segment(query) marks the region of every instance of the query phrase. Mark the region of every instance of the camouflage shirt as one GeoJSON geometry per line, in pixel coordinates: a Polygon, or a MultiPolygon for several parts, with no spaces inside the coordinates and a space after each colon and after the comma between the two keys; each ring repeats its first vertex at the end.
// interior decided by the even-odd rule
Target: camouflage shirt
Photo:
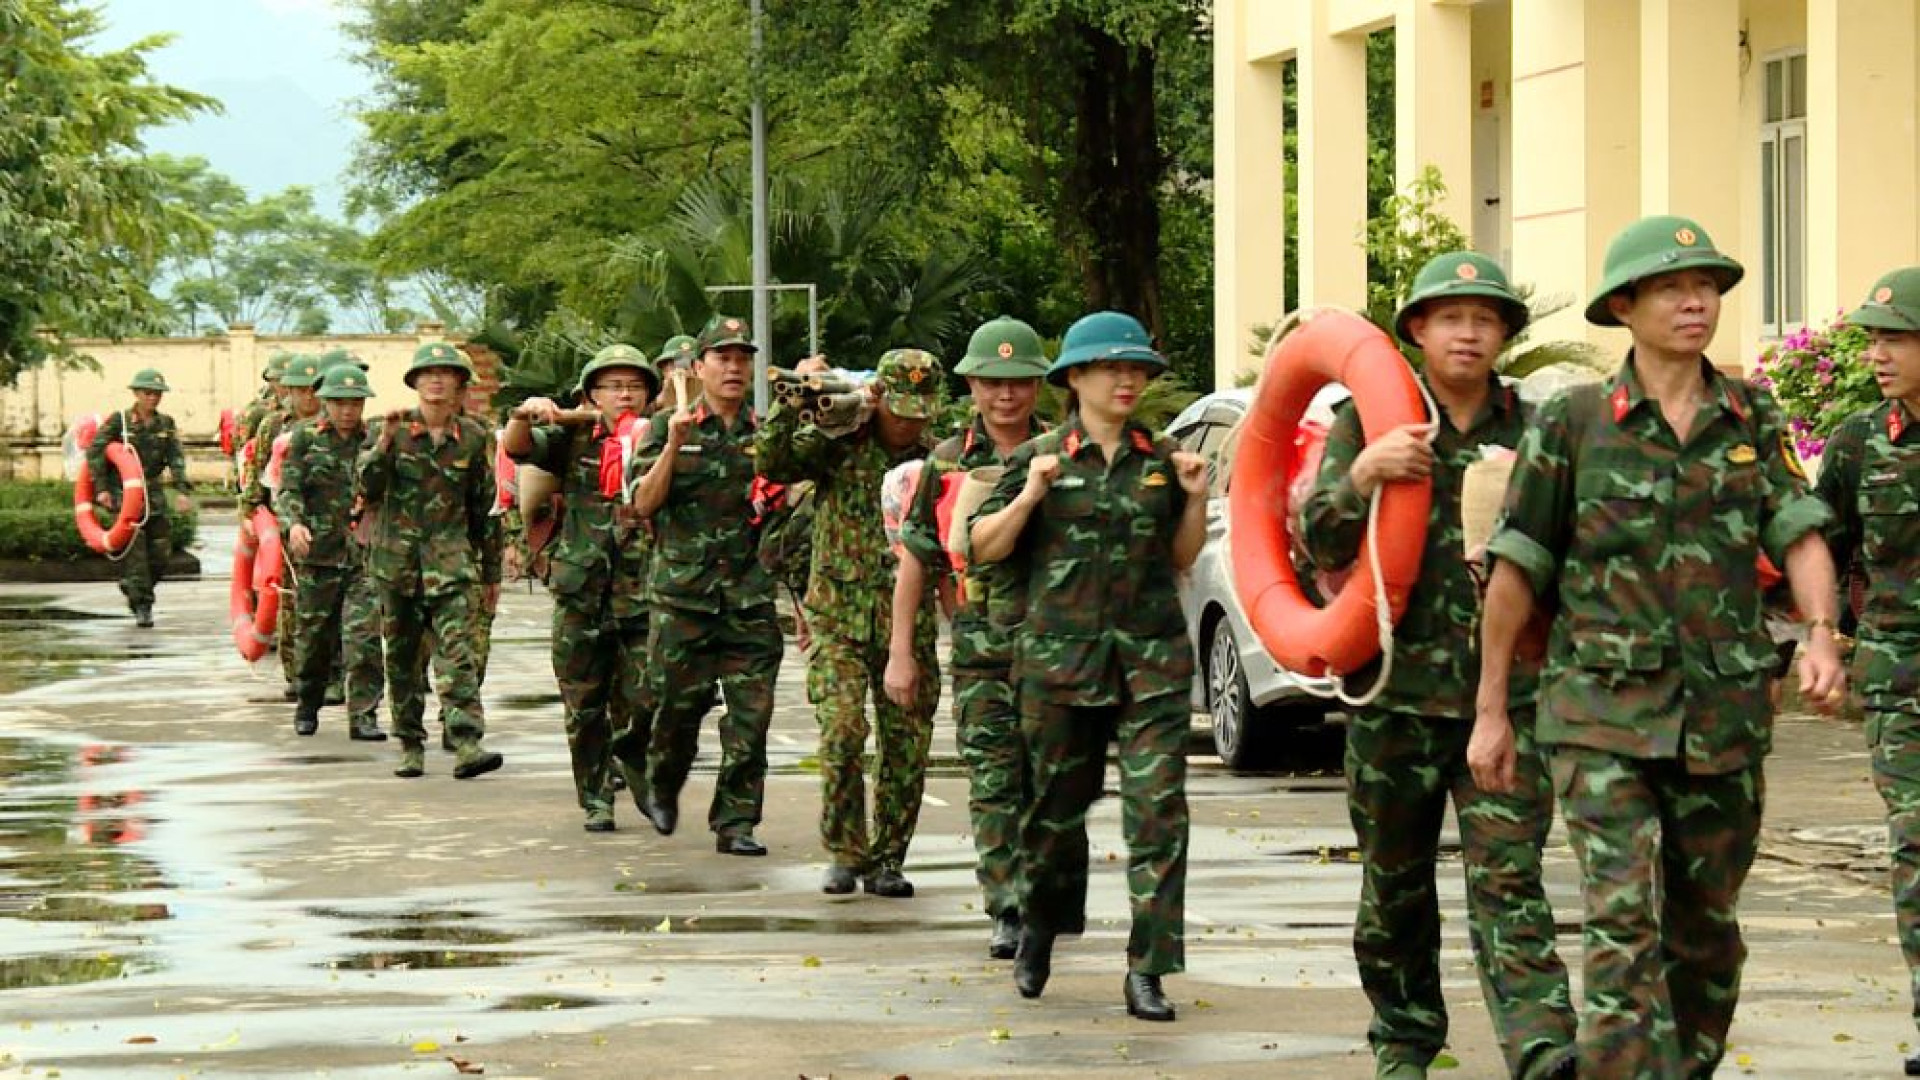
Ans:
{"type": "Polygon", "coordinates": [[[340,567],[355,565],[364,555],[350,535],[356,493],[357,458],[369,441],[365,424],[350,434],[338,430],[324,416],[294,428],[283,470],[281,486],[272,505],[284,531],[303,524],[312,534],[309,552],[303,563],[319,566],[340,567]]]}
{"type": "MultiPolygon", "coordinates": [[[[895,464],[926,457],[926,446],[918,444],[893,453],[880,443],[871,424],[842,438],[830,438],[812,425],[801,426],[796,410],[776,405],[757,441],[762,472],[771,481],[786,483],[808,480],[817,484],[808,591],[804,602],[814,632],[853,642],[885,644],[891,631],[892,586],[896,562],[886,537],[881,508],[882,479],[895,464]]],[[[918,643],[930,645],[936,632],[932,604],[921,605],[914,633],[918,643]]]]}
{"type": "Polygon", "coordinates": [[[1770,748],[1772,711],[1767,683],[1776,655],[1762,622],[1757,558],[1763,551],[1782,566],[1788,547],[1826,523],[1830,514],[1809,491],[1771,396],[1728,379],[1702,361],[1705,394],[1683,445],[1640,385],[1631,352],[1618,374],[1606,384],[1576,388],[1550,399],[1523,437],[1500,526],[1489,545],[1490,557],[1509,560],[1525,574],[1536,597],[1557,598],[1540,693],[1537,735],[1543,744],[1577,745],[1634,758],[1683,760],[1690,773],[1728,773],[1757,763],[1770,748]]]}
{"type": "MultiPolygon", "coordinates": [[[[664,502],[651,516],[655,546],[648,588],[653,604],[703,614],[743,611],[773,603],[773,580],[759,561],[751,495],[756,472],[754,438],[759,425],[751,410],[743,407],[731,428],[703,402],[692,408],[693,424],[673,463],[671,484],[664,502]]],[[[658,461],[667,441],[671,412],[654,415],[646,442],[632,466],[642,476],[658,461]]]]}
{"type": "Polygon", "coordinates": [[[1866,581],[1865,600],[1859,623],[1854,660],[1854,684],[1868,708],[1920,714],[1920,423],[1898,402],[1885,402],[1848,418],[1831,436],[1821,460],[1817,489],[1835,515],[1826,533],[1837,566],[1845,569],[1857,561],[1866,581]]]}
{"type": "Polygon", "coordinates": [[[145,478],[149,513],[165,516],[168,512],[167,500],[159,497],[164,472],[171,470],[175,485],[183,489],[192,488],[187,479],[184,455],[174,419],[157,411],[151,419],[141,423],[131,409],[107,414],[86,452],[90,474],[98,490],[120,492],[119,474],[109,463],[106,456],[108,446],[126,435],[141,463],[145,478]]]}
{"type": "Polygon", "coordinates": [[[557,595],[568,596],[585,591],[611,596],[613,618],[631,618],[646,614],[646,578],[651,564],[652,538],[638,520],[621,520],[631,516],[622,496],[603,497],[600,476],[602,449],[613,436],[603,424],[590,426],[543,425],[532,429],[532,448],[524,455],[509,455],[517,463],[531,465],[560,477],[563,505],[557,535],[546,551],[549,560],[548,587],[557,595]]]}
{"type": "Polygon", "coordinates": [[[236,429],[238,442],[235,446],[235,452],[239,453],[258,426],[261,420],[271,411],[278,411],[279,405],[271,385],[264,384],[240,416],[236,429]]]}
{"type": "MultiPolygon", "coordinates": [[[[1394,633],[1392,673],[1373,707],[1387,711],[1465,720],[1474,718],[1479,668],[1480,589],[1465,558],[1461,512],[1463,482],[1467,468],[1482,457],[1482,446],[1516,448],[1531,412],[1513,389],[1491,378],[1487,401],[1464,432],[1444,420],[1432,445],[1435,461],[1431,505],[1419,574],[1394,633]]],[[[1317,568],[1333,572],[1353,565],[1364,539],[1370,500],[1361,497],[1351,480],[1352,467],[1365,442],[1357,409],[1350,400],[1342,405],[1330,432],[1313,493],[1302,509],[1302,536],[1317,568]]],[[[1514,668],[1508,700],[1516,706],[1531,706],[1538,668],[1531,664],[1514,668]]],[[[1371,687],[1379,674],[1377,660],[1346,678],[1349,689],[1371,687]]]]}
{"type": "Polygon", "coordinates": [[[254,507],[273,505],[273,494],[264,483],[266,470],[271,460],[273,445],[281,435],[312,423],[325,415],[324,409],[309,417],[299,417],[288,409],[268,414],[261,422],[255,434],[256,455],[254,467],[247,478],[240,502],[240,511],[243,517],[250,516],[254,507]]]}
{"type": "MultiPolygon", "coordinates": [[[[912,505],[901,527],[902,548],[927,568],[930,588],[954,572],[945,537],[940,534],[937,510],[943,476],[954,473],[962,475],[975,468],[1005,464],[983,420],[976,413],[968,430],[937,445],[929,456],[912,505]]],[[[1010,559],[998,563],[970,565],[960,584],[959,606],[952,620],[952,666],[959,670],[1004,670],[1011,664],[1013,651],[1011,625],[1016,619],[990,619],[989,612],[999,610],[1008,600],[1018,563],[1010,559]]],[[[1031,423],[1030,436],[1042,434],[1045,428],[1036,420],[1031,423]]]]}
{"type": "Polygon", "coordinates": [[[1023,445],[1007,462],[1007,472],[977,513],[981,518],[1007,507],[1025,486],[1030,462],[1037,455],[1059,454],[1060,471],[1024,528],[1011,558],[1022,560],[1027,616],[1016,637],[1014,671],[1021,694],[1038,694],[1044,701],[1084,706],[1118,704],[1125,696],[1137,701],[1191,690],[1193,661],[1172,564],[1172,546],[1187,499],[1169,458],[1177,448],[1170,440],[1155,440],[1142,426],[1128,424],[1112,465],[1076,419],[1023,445]]]}
{"type": "Polygon", "coordinates": [[[358,459],[358,481],[371,523],[368,563],[371,574],[387,588],[404,593],[423,591],[433,594],[470,587],[476,576],[490,585],[501,580],[501,540],[497,521],[489,514],[496,494],[488,430],[478,421],[456,415],[437,447],[416,409],[408,409],[387,453],[376,450],[383,420],[371,424],[367,444],[358,459]]]}

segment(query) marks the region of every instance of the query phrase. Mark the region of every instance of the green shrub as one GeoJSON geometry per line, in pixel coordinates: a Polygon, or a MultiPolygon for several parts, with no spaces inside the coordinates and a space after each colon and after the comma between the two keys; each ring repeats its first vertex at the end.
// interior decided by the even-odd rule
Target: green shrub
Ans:
{"type": "MultiPolygon", "coordinates": [[[[22,559],[36,561],[70,561],[98,557],[85,545],[74,522],[72,504],[72,485],[62,481],[0,482],[0,559],[22,559]]],[[[197,538],[197,509],[173,521],[173,544],[176,550],[186,550],[197,538]]]]}
{"type": "Polygon", "coordinates": [[[1864,328],[1847,324],[1843,316],[1821,330],[1805,327],[1764,348],[1750,381],[1771,392],[1787,416],[1791,435],[1802,458],[1819,456],[1831,432],[1853,413],[1876,405],[1882,400],[1871,364],[1863,358],[1870,337],[1864,328]]]}

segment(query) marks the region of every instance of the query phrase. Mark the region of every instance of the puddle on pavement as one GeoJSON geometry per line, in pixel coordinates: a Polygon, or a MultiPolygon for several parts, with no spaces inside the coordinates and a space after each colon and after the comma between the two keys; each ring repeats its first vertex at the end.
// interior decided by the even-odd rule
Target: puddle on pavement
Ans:
{"type": "Polygon", "coordinates": [[[508,966],[532,959],[535,954],[520,952],[498,952],[459,950],[418,949],[355,953],[329,961],[320,966],[332,969],[354,971],[391,971],[464,969],[508,966]]]}
{"type": "Polygon", "coordinates": [[[367,758],[363,756],[332,755],[328,754],[312,754],[310,755],[289,755],[276,757],[271,760],[277,763],[292,765],[365,764],[367,758]]]}
{"type": "Polygon", "coordinates": [[[484,913],[461,909],[422,909],[399,911],[358,910],[349,908],[326,906],[311,906],[304,909],[305,913],[316,918],[335,919],[347,921],[366,922],[432,923],[453,922],[482,918],[484,913]]]}
{"type": "Polygon", "coordinates": [[[157,970],[158,964],[111,953],[90,954],[47,954],[0,959],[0,990],[74,985],[124,978],[157,970]]]}
{"type": "Polygon", "coordinates": [[[589,1008],[606,1004],[599,999],[587,997],[557,994],[523,994],[505,998],[493,1006],[494,1011],[554,1011],[589,1008]]]}
{"type": "Polygon", "coordinates": [[[484,946],[508,944],[521,940],[520,936],[469,925],[447,924],[429,922],[417,924],[359,930],[347,935],[357,940],[406,942],[470,946],[484,946]]]}
{"type": "Polygon", "coordinates": [[[165,920],[173,917],[170,907],[163,903],[121,903],[90,897],[46,896],[32,905],[11,913],[11,917],[38,922],[76,922],[123,923],[165,920]]]}
{"type": "Polygon", "coordinates": [[[826,935],[909,935],[948,931],[977,931],[982,924],[976,920],[933,922],[921,920],[836,919],[828,917],[738,915],[696,915],[683,919],[663,914],[647,915],[616,914],[588,916],[573,920],[573,924],[594,931],[625,934],[654,933],[663,919],[670,919],[673,933],[821,934],[826,935]]]}
{"type": "MultiPolygon", "coordinates": [[[[66,679],[77,678],[95,672],[109,662],[126,660],[130,646],[123,642],[97,642],[74,632],[70,624],[101,621],[104,617],[53,607],[12,604],[0,605],[0,696],[66,679]]],[[[137,655],[152,655],[150,648],[142,648],[137,655]]]]}

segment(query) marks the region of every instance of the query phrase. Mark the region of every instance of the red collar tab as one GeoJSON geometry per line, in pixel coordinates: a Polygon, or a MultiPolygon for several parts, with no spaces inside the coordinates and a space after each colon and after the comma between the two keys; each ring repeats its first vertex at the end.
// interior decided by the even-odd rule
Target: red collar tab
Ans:
{"type": "Polygon", "coordinates": [[[710,415],[706,402],[702,402],[695,406],[693,412],[693,419],[696,424],[704,424],[710,415]]]}
{"type": "Polygon", "coordinates": [[[1611,395],[1611,400],[1614,422],[1618,424],[1624,421],[1631,407],[1631,396],[1627,387],[1624,383],[1615,387],[1611,395]]]}
{"type": "Polygon", "coordinates": [[[1153,450],[1152,438],[1142,431],[1135,429],[1130,432],[1133,448],[1141,454],[1151,454],[1153,450]]]}
{"type": "Polygon", "coordinates": [[[967,455],[971,454],[976,446],[977,432],[977,428],[973,427],[969,427],[965,434],[962,447],[962,454],[967,455]]]}
{"type": "Polygon", "coordinates": [[[1902,409],[1897,403],[1889,408],[1886,421],[1887,430],[1890,441],[1898,442],[1903,434],[1906,424],[1902,409]]]}
{"type": "Polygon", "coordinates": [[[1081,433],[1077,429],[1067,433],[1063,440],[1062,448],[1067,457],[1072,458],[1077,457],[1082,445],[1081,433]]]}

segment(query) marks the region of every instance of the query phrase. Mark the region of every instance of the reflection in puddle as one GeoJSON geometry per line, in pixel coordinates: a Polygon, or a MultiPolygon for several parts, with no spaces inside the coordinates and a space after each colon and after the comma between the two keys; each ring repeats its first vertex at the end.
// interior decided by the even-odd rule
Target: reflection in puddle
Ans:
{"type": "Polygon", "coordinates": [[[87,897],[49,896],[42,898],[34,905],[13,913],[13,917],[39,922],[85,922],[122,923],[164,920],[173,917],[169,905],[161,903],[125,904],[87,897]]]}
{"type": "Polygon", "coordinates": [[[350,937],[361,940],[416,942],[462,945],[501,945],[520,940],[519,936],[472,926],[429,924],[368,929],[353,932],[350,937]]]}
{"type": "Polygon", "coordinates": [[[0,989],[12,989],[63,986],[117,979],[156,970],[158,964],[107,953],[90,955],[48,954],[4,959],[0,959],[0,989]]]}
{"type": "Polygon", "coordinates": [[[605,1004],[600,999],[558,994],[523,994],[505,998],[494,1006],[495,1011],[550,1011],[589,1008],[605,1004]]]}
{"type": "Polygon", "coordinates": [[[457,950],[398,950],[394,951],[357,953],[329,962],[323,966],[334,969],[357,971],[390,971],[456,969],[506,966],[531,959],[534,954],[518,952],[500,952],[457,950]]]}
{"type": "MultiPolygon", "coordinates": [[[[684,919],[672,918],[672,926],[675,933],[742,933],[864,935],[913,935],[947,931],[975,931],[981,925],[976,919],[940,921],[919,920],[838,919],[831,917],[815,917],[744,915],[696,915],[684,919]]],[[[589,916],[574,920],[576,924],[595,931],[638,934],[654,932],[662,919],[661,915],[618,914],[589,916]]]]}

